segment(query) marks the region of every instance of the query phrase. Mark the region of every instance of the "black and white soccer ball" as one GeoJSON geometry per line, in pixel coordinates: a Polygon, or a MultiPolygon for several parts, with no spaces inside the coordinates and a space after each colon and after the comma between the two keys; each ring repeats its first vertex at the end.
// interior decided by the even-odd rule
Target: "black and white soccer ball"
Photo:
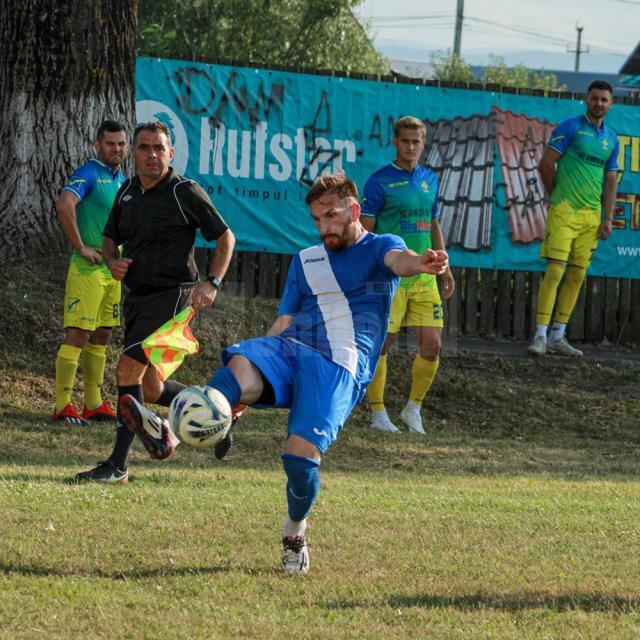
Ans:
{"type": "Polygon", "coordinates": [[[191,386],[180,392],[172,401],[169,411],[169,421],[175,433],[182,442],[188,445],[200,448],[212,447],[227,435],[232,421],[232,412],[230,404],[224,395],[218,390],[208,386],[191,386]]]}

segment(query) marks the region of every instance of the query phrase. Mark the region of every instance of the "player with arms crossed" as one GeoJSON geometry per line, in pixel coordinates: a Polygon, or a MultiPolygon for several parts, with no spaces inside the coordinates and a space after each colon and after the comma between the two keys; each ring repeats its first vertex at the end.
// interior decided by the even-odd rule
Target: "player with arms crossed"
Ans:
{"type": "Polygon", "coordinates": [[[62,228],[73,249],[67,277],[64,304],[64,325],[67,334],[57,353],[55,386],[56,404],[51,420],[86,426],[89,420],[115,420],[115,413],[102,398],[101,392],[106,362],[106,351],[112,327],[120,325],[121,282],[113,278],[102,257],[102,231],[107,220],[117,192],[126,179],[120,168],[127,152],[126,128],[118,122],[108,120],[99,125],[95,143],[96,156],[78,168],[69,179],[56,202],[56,209],[62,228]],[[71,395],[81,354],[84,373],[84,388],[85,404],[81,417],[71,403],[71,395]]]}
{"type": "MultiPolygon", "coordinates": [[[[400,277],[421,273],[441,274],[447,269],[448,259],[445,252],[428,250],[418,256],[398,236],[369,233],[361,225],[357,189],[354,182],[343,175],[320,177],[305,198],[323,242],[300,252],[293,259],[279,308],[279,315],[266,337],[253,339],[228,347],[223,354],[224,366],[215,372],[208,385],[220,391],[232,406],[240,403],[266,407],[289,407],[288,434],[282,460],[287,479],[286,492],[288,510],[283,536],[283,569],[289,573],[306,573],[310,566],[305,534],[307,518],[320,488],[319,465],[325,452],[335,440],[355,405],[361,400],[372,377],[385,336],[391,300],[400,277]]],[[[136,407],[135,416],[127,424],[133,430],[159,433],[159,428],[143,428],[146,421],[156,422],[160,419],[139,403],[123,398],[121,402],[136,407]]],[[[153,455],[155,447],[147,447],[153,455]]],[[[163,442],[157,448],[164,451],[163,442]]]]}
{"type": "Polygon", "coordinates": [[[611,235],[617,189],[618,155],[619,145],[617,136],[603,121],[612,104],[612,88],[606,81],[596,80],[589,87],[586,99],[587,109],[585,114],[562,122],[553,132],[539,166],[542,181],[551,201],[545,229],[545,236],[540,249],[540,256],[547,259],[547,268],[539,289],[534,340],[528,350],[532,355],[552,354],[581,357],[583,352],[569,344],[565,334],[567,324],[575,305],[599,238],[606,240],[611,235]],[[548,326],[554,306],[556,306],[553,324],[547,341],[548,326]],[[564,281],[558,295],[556,304],[556,295],[564,274],[564,281]],[[605,216],[603,223],[601,219],[603,208],[605,216]]]}
{"type": "MultiPolygon", "coordinates": [[[[422,121],[412,116],[406,116],[395,122],[394,131],[395,161],[372,174],[366,183],[362,203],[362,223],[366,229],[380,233],[392,233],[401,236],[409,248],[419,253],[432,248],[444,250],[444,239],[438,220],[438,177],[434,172],[418,163],[425,146],[426,127],[422,121]]],[[[369,392],[372,415],[371,427],[385,431],[400,432],[389,418],[384,405],[384,391],[387,374],[387,353],[402,325],[416,328],[419,349],[412,366],[412,382],[408,401],[399,416],[412,432],[424,434],[420,408],[438,370],[443,322],[443,310],[435,276],[427,272],[402,278],[391,309],[388,333],[369,392]]],[[[448,267],[443,275],[443,292],[446,299],[453,294],[456,284],[448,267]]]]}

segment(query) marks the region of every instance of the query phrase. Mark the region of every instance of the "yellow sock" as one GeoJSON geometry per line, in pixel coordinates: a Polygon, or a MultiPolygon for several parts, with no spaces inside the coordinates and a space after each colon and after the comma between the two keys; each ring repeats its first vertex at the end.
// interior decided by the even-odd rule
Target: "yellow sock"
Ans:
{"type": "Polygon", "coordinates": [[[559,292],[554,321],[564,324],[567,324],[577,301],[586,273],[586,269],[574,266],[569,266],[562,287],[559,292]]]}
{"type": "Polygon", "coordinates": [[[418,354],[414,360],[412,367],[412,382],[409,399],[420,406],[425,396],[432,384],[439,366],[439,359],[433,361],[424,359],[418,354]]]}
{"type": "Polygon", "coordinates": [[[102,405],[101,387],[104,381],[104,374],[106,363],[106,345],[97,345],[88,342],[85,346],[83,352],[84,386],[85,406],[89,409],[94,409],[102,405]]]}
{"type": "Polygon", "coordinates": [[[545,274],[539,288],[537,305],[536,324],[549,325],[552,311],[555,303],[558,286],[562,278],[565,268],[564,264],[550,262],[547,267],[545,274]]]}
{"type": "Polygon", "coordinates": [[[71,395],[77,370],[81,349],[67,344],[62,344],[59,349],[56,360],[56,375],[55,382],[56,404],[55,412],[58,412],[71,402],[71,395]]]}
{"type": "Polygon", "coordinates": [[[368,396],[370,404],[372,410],[379,411],[384,409],[384,390],[386,382],[387,372],[387,355],[381,355],[378,362],[375,374],[368,388],[368,396]]]}

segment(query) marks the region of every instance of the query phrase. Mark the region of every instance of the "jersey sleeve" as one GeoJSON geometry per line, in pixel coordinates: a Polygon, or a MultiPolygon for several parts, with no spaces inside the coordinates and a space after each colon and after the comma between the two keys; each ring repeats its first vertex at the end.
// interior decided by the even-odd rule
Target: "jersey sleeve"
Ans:
{"type": "Polygon", "coordinates": [[[81,201],[87,197],[91,192],[95,184],[96,177],[96,173],[90,164],[85,164],[80,167],[74,172],[65,185],[62,190],[70,191],[72,193],[81,201]]]}
{"type": "Polygon", "coordinates": [[[361,207],[361,215],[375,218],[380,211],[384,208],[385,202],[383,189],[374,174],[366,181],[362,198],[360,203],[361,207]]]}
{"type": "Polygon", "coordinates": [[[200,229],[204,238],[208,241],[212,241],[218,238],[229,228],[222,216],[218,211],[202,187],[193,181],[187,181],[179,185],[177,189],[179,192],[179,203],[185,215],[191,220],[194,225],[200,229]]]}
{"type": "Polygon", "coordinates": [[[577,119],[573,118],[562,122],[553,130],[549,140],[547,146],[561,155],[563,155],[572,143],[576,135],[579,125],[577,119]]]}
{"type": "Polygon", "coordinates": [[[619,171],[618,159],[619,153],[619,141],[617,136],[615,136],[614,139],[615,140],[614,147],[610,156],[605,166],[605,171],[609,172],[610,171],[619,171]]]}
{"type": "Polygon", "coordinates": [[[389,251],[398,250],[403,251],[407,249],[407,246],[404,240],[399,236],[392,234],[379,235],[378,252],[378,257],[386,272],[395,275],[392,270],[387,267],[384,263],[385,256],[389,251]]]}
{"type": "Polygon", "coordinates": [[[294,315],[300,311],[302,304],[303,294],[301,290],[299,281],[300,267],[300,258],[296,254],[290,265],[284,291],[281,297],[278,310],[278,315],[294,315]]]}

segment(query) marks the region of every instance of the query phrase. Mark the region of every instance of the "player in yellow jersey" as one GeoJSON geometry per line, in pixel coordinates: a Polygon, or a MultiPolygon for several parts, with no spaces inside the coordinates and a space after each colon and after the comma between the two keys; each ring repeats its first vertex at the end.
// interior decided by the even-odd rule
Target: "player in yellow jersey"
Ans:
{"type": "Polygon", "coordinates": [[[570,345],[565,336],[566,327],[576,302],[599,238],[606,240],[611,233],[616,198],[619,142],[616,135],[603,121],[612,104],[612,88],[606,81],[596,80],[589,87],[586,99],[587,110],[585,114],[564,121],[554,128],[539,167],[541,178],[551,201],[540,256],[547,259],[547,268],[539,290],[536,320],[536,334],[528,350],[532,355],[552,354],[581,357],[583,352],[570,345]],[[554,321],[547,340],[548,326],[555,305],[554,321]]]}
{"type": "MultiPolygon", "coordinates": [[[[419,254],[428,249],[445,250],[444,239],[438,220],[438,177],[434,172],[418,163],[425,144],[426,127],[422,121],[412,116],[405,116],[396,122],[394,129],[395,160],[370,176],[365,184],[361,220],[364,227],[379,234],[390,233],[401,236],[409,248],[419,254]]],[[[375,374],[368,391],[372,412],[371,427],[390,432],[399,431],[389,418],[385,408],[383,398],[387,369],[387,353],[402,325],[416,327],[419,351],[414,360],[412,368],[412,383],[408,402],[399,416],[411,431],[421,434],[425,433],[420,412],[421,404],[435,377],[439,364],[443,311],[435,275],[421,274],[416,276],[402,278],[392,304],[387,337],[375,374]]],[[[455,282],[448,266],[443,276],[444,296],[448,297],[454,292],[455,282]]]]}
{"type": "Polygon", "coordinates": [[[103,261],[101,252],[102,232],[118,190],[126,179],[119,167],[127,154],[127,140],[125,127],[116,121],[104,121],[99,127],[95,143],[96,156],[78,168],[69,179],[56,202],[56,209],[61,226],[73,249],[67,277],[64,304],[64,324],[66,335],[56,357],[56,406],[51,419],[77,425],[85,425],[90,420],[115,420],[115,413],[103,399],[101,393],[106,361],[106,350],[112,327],[120,325],[120,283],[114,279],[103,261]],[[71,395],[79,362],[81,357],[84,371],[84,408],[81,416],[71,404],[71,395]]]}

